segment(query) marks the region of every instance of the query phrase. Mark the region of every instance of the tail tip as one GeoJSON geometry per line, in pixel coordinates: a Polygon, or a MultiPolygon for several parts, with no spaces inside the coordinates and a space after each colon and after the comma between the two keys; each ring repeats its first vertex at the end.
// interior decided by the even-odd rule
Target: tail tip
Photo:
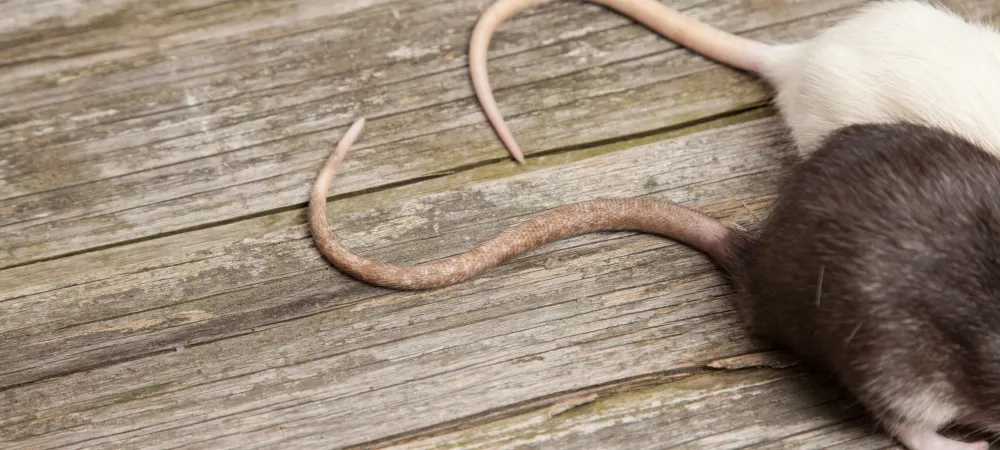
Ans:
{"type": "MultiPolygon", "coordinates": [[[[520,147],[509,132],[500,132],[499,134],[503,143],[511,157],[520,164],[525,164],[525,158],[520,148],[520,147]]],[[[505,130],[505,127],[500,129],[505,130]]]]}
{"type": "Polygon", "coordinates": [[[510,153],[511,155],[517,163],[522,164],[522,165],[527,163],[522,153],[519,149],[515,147],[510,149],[510,153]]]}

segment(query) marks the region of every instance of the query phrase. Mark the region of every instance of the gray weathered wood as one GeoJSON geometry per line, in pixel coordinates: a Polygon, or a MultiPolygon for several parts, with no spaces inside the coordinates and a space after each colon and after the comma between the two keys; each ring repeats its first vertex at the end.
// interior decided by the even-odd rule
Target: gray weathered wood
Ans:
{"type": "MultiPolygon", "coordinates": [[[[95,448],[192,446],[196,448],[244,447],[249,443],[286,448],[362,444],[505,408],[534,399],[652,373],[698,373],[711,360],[767,348],[748,339],[727,303],[729,288],[714,266],[694,250],[656,237],[618,233],[585,236],[554,244],[462,285],[427,293],[389,292],[355,282],[330,269],[311,246],[298,210],[56,260],[0,271],[5,316],[0,322],[0,357],[5,362],[0,384],[12,387],[1,394],[10,408],[0,412],[1,438],[24,447],[86,444],[95,448]],[[16,279],[40,280],[20,287],[16,279]]],[[[532,215],[561,204],[601,196],[648,195],[701,205],[708,213],[754,227],[755,215],[764,216],[784,164],[794,160],[778,118],[771,117],[650,143],[515,176],[475,183],[465,188],[382,200],[379,193],[331,202],[335,231],[357,251],[389,261],[410,262],[452,254],[532,215]]],[[[829,418],[796,419],[831,426],[842,417],[834,410],[829,418]]],[[[797,434],[804,425],[781,422],[779,428],[797,434]]]]}
{"type": "MultiPolygon", "coordinates": [[[[266,1],[0,0],[0,274],[0,448],[305,448],[352,447],[763,448],[894,448],[862,411],[821,376],[807,374],[765,344],[749,339],[729,305],[730,286],[705,256],[669,240],[628,233],[595,234],[554,243],[461,285],[430,292],[394,292],[358,283],[330,268],[311,245],[302,207],[318,166],[347,124],[363,114],[371,123],[334,184],[329,212],[334,231],[359,253],[390,262],[411,263],[453,254],[523,220],[569,202],[609,196],[652,196],[694,205],[714,216],[752,229],[767,215],[779,180],[796,160],[780,120],[764,107],[768,90],[757,80],[702,59],[599,7],[566,0],[535,8],[504,24],[491,49],[491,77],[503,110],[531,158],[528,167],[514,167],[484,121],[468,85],[465,52],[469,31],[487,0],[272,0],[266,1]]],[[[849,13],[861,0],[729,1],[670,1],[692,15],[748,36],[780,40],[805,37],[849,13]]],[[[945,3],[973,17],[996,17],[1000,4],[986,0],[954,0],[945,3]]]]}
{"type": "MultiPolygon", "coordinates": [[[[20,264],[120,242],[158,235],[304,203],[317,166],[349,123],[361,115],[373,118],[334,195],[377,187],[499,160],[506,155],[471,96],[464,57],[468,31],[479,11],[473,2],[423,0],[400,10],[402,24],[393,15],[399,4],[328,16],[321,15],[298,26],[312,31],[257,40],[220,37],[221,44],[205,40],[148,51],[150,56],[122,55],[129,63],[111,62],[48,89],[18,83],[33,66],[0,74],[0,83],[27,93],[10,97],[0,147],[5,163],[0,179],[0,238],[7,243],[0,251],[4,265],[20,264]],[[80,94],[99,88],[108,92],[80,94]]],[[[643,133],[765,102],[768,92],[760,82],[689,53],[621,17],[593,5],[546,5],[547,14],[515,18],[497,39],[490,69],[503,109],[529,154],[643,133]],[[558,14],[571,14],[568,20],[557,20],[558,14]]],[[[691,13],[731,30],[755,29],[751,36],[785,39],[807,35],[849,11],[841,8],[838,15],[823,14],[860,0],[810,0],[783,7],[720,0],[693,7],[691,13]]],[[[180,28],[192,27],[182,14],[160,26],[180,28]]],[[[29,78],[58,77],[67,76],[47,71],[29,78]]],[[[237,25],[218,25],[225,32],[237,25]]]]}
{"type": "Polygon", "coordinates": [[[420,450],[437,448],[498,449],[527,448],[572,448],[689,449],[702,448],[725,449],[765,448],[770,449],[886,449],[895,447],[890,439],[869,427],[863,411],[828,384],[817,384],[815,377],[795,371],[750,370],[730,373],[706,373],[648,388],[602,398],[594,394],[577,396],[544,408],[474,428],[393,445],[387,448],[420,450]]]}

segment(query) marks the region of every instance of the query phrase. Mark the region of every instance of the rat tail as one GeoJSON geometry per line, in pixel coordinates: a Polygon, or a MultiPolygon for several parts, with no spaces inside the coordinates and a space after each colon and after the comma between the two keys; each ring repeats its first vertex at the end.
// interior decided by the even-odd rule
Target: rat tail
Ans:
{"type": "MultiPolygon", "coordinates": [[[[752,72],[761,73],[774,53],[771,45],[737,36],[713,27],[690,17],[655,0],[586,0],[610,8],[646,26],[667,38],[702,55],[728,65],[752,72]]],[[[471,77],[475,92],[490,123],[514,159],[524,164],[523,154],[501,115],[490,86],[487,71],[487,53],[491,38],[499,25],[520,11],[547,0],[497,0],[480,18],[473,31],[469,47],[469,60],[471,77]]]]}
{"type": "Polygon", "coordinates": [[[476,276],[509,260],[547,243],[565,238],[593,232],[629,230],[650,233],[678,240],[710,255],[725,269],[732,273],[738,267],[734,248],[743,233],[703,214],[670,202],[635,198],[600,199],[563,206],[519,225],[460,254],[412,266],[389,265],[369,260],[352,252],[339,243],[329,229],[326,211],[326,195],[337,167],[362,130],[364,119],[360,119],[351,126],[322,168],[313,187],[308,210],[309,229],[320,252],[340,270],[364,282],[385,287],[404,290],[424,290],[452,285],[476,276]]]}

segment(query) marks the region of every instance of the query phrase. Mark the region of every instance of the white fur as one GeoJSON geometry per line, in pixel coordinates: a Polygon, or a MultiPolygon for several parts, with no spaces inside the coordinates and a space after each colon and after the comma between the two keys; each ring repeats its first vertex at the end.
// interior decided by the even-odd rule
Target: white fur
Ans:
{"type": "Polygon", "coordinates": [[[954,440],[946,438],[930,430],[917,428],[906,428],[897,435],[898,439],[902,442],[911,450],[988,450],[988,443],[984,441],[980,441],[969,443],[954,440]]]}
{"type": "Polygon", "coordinates": [[[869,406],[887,429],[910,450],[987,450],[986,442],[982,441],[968,443],[946,438],[936,432],[951,422],[960,415],[960,408],[954,400],[956,396],[955,390],[943,373],[936,373],[920,377],[902,378],[897,371],[898,367],[885,367],[885,373],[875,376],[864,389],[868,392],[869,406]]]}
{"type": "Polygon", "coordinates": [[[995,154],[1000,154],[1000,32],[985,25],[966,22],[959,16],[919,1],[901,0],[874,3],[865,7],[856,15],[804,42],[775,46],[760,73],[776,87],[776,103],[802,154],[815,150],[830,132],[850,124],[906,121],[939,127],[966,137],[995,154]]]}
{"type": "MultiPolygon", "coordinates": [[[[884,385],[880,388],[889,392],[882,393],[884,410],[890,412],[896,417],[904,418],[905,424],[914,424],[920,428],[935,431],[948,424],[958,416],[959,410],[957,405],[952,399],[954,395],[952,386],[944,380],[944,376],[939,374],[940,381],[921,386],[920,381],[914,380],[902,385],[884,385]]],[[[886,423],[891,429],[904,424],[886,423]]],[[[898,373],[892,377],[899,377],[898,373]]]]}

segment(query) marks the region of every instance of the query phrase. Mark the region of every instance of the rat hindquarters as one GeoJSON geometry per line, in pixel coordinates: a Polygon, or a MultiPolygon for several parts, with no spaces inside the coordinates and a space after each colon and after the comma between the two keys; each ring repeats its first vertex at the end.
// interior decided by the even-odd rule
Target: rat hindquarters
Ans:
{"type": "Polygon", "coordinates": [[[1000,193],[1000,161],[975,145],[943,130],[914,125],[854,125],[835,132],[813,155],[794,170],[758,238],[674,203],[644,199],[593,200],[559,208],[522,224],[463,253],[413,266],[395,266],[365,259],[342,246],[328,229],[325,207],[326,192],[337,165],[360,132],[363,121],[358,121],[343,138],[317,178],[309,205],[309,224],[318,248],[338,268],[363,281],[397,289],[431,289],[461,282],[541,245],[561,238],[602,230],[637,230],[677,239],[709,254],[732,276],[738,292],[736,306],[752,332],[792,350],[805,359],[832,372],[888,429],[912,450],[979,449],[983,443],[965,444],[943,438],[936,431],[951,422],[1000,433],[1000,376],[1000,276],[1000,207],[994,200],[1000,193]]]}
{"type": "MultiPolygon", "coordinates": [[[[995,200],[1000,194],[1000,161],[972,143],[941,130],[914,125],[855,125],[835,132],[813,156],[797,167],[782,190],[776,207],[756,242],[743,249],[737,284],[742,298],[738,306],[754,333],[788,347],[801,356],[832,371],[845,386],[864,403],[889,430],[913,450],[938,449],[960,444],[936,435],[936,431],[949,422],[1000,433],[1000,239],[1000,205],[995,200]]],[[[954,448],[986,448],[979,443],[954,448]]]]}
{"type": "MultiPolygon", "coordinates": [[[[772,45],[733,35],[686,16],[656,0],[588,0],[610,8],[645,25],[676,43],[717,61],[759,74],[774,87],[776,104],[802,155],[813,152],[830,132],[851,124],[909,122],[935,126],[965,137],[989,151],[1000,154],[1000,129],[995,123],[1000,110],[1000,31],[986,24],[970,22],[929,2],[914,0],[889,0],[868,2],[848,18],[810,39],[794,43],[772,45]]],[[[474,29],[469,48],[470,72],[475,91],[487,117],[515,159],[523,161],[520,150],[499,111],[488,80],[486,52],[492,35],[503,21],[541,0],[497,0],[482,16],[474,29]]]]}

